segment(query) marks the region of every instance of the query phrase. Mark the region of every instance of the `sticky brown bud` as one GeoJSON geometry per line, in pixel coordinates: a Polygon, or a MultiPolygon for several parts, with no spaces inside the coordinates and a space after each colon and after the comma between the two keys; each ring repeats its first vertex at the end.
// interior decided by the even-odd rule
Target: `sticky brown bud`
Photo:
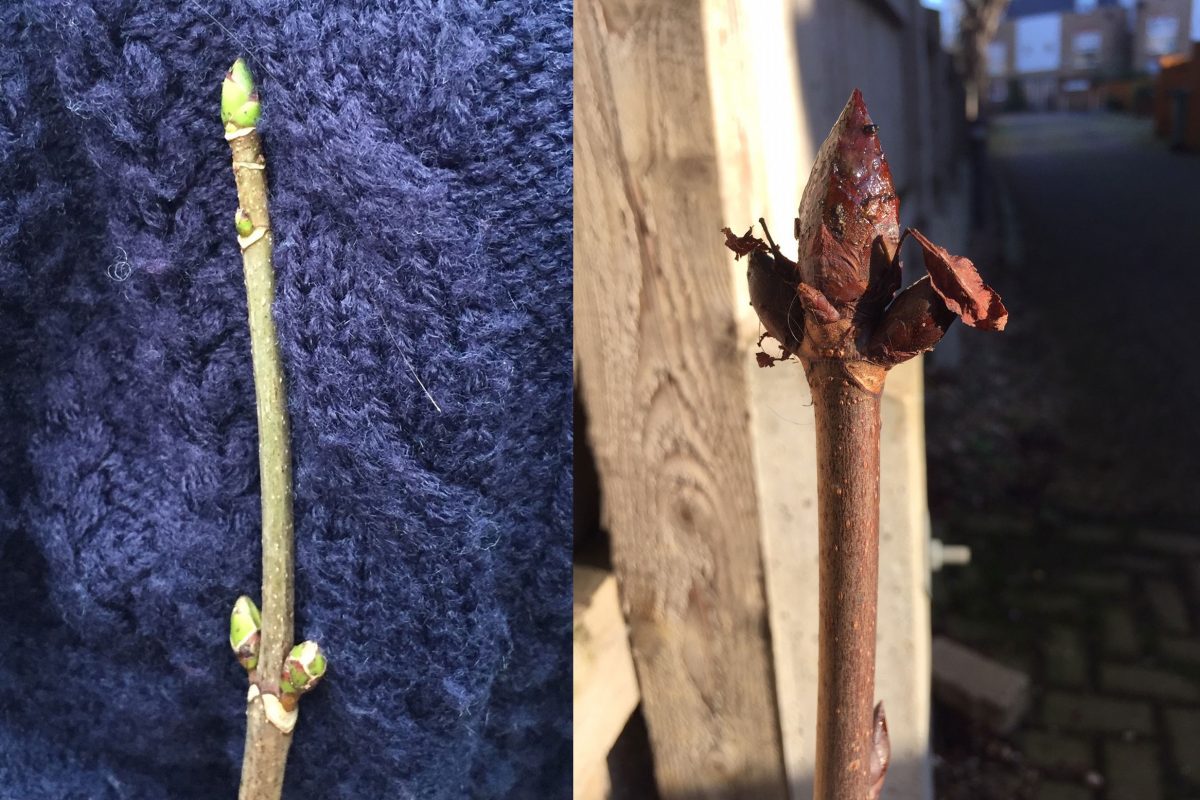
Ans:
{"type": "Polygon", "coordinates": [[[854,305],[866,292],[871,280],[871,249],[877,238],[881,237],[893,247],[899,240],[899,205],[890,170],[877,133],[859,91],[855,90],[819,151],[800,205],[796,228],[800,255],[799,267],[800,279],[825,295],[830,302],[842,309],[854,305]]]}

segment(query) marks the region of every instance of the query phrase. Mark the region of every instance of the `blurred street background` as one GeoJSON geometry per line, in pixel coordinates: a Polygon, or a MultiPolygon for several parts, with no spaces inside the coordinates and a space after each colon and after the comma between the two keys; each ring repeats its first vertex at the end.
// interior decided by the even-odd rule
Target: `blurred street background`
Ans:
{"type": "Polygon", "coordinates": [[[979,237],[998,256],[992,279],[1016,313],[1004,337],[970,337],[952,374],[933,368],[927,388],[930,503],[936,533],[972,547],[972,565],[944,570],[935,582],[934,629],[1032,676],[1031,709],[1015,734],[995,739],[942,706],[935,708],[936,771],[941,797],[1183,798],[1200,796],[1200,638],[1196,624],[1200,600],[1200,454],[1198,450],[1200,371],[1191,343],[1196,319],[1193,304],[1200,279],[1190,235],[1199,211],[1200,158],[1169,150],[1144,117],[1100,112],[1005,115],[992,120],[989,138],[992,220],[979,237]]]}
{"type": "Polygon", "coordinates": [[[939,798],[1147,799],[1200,797],[1200,445],[1200,368],[1192,345],[1199,274],[1191,234],[1200,213],[1196,65],[1187,33],[1190,3],[1077,4],[1054,19],[1057,4],[1014,1],[989,48],[989,85],[981,112],[989,117],[979,175],[983,205],[971,252],[996,264],[987,274],[1015,313],[1004,337],[969,337],[949,370],[931,358],[927,396],[930,505],[936,535],[971,547],[972,564],[945,570],[934,582],[933,632],[1003,663],[1031,680],[1027,709],[1015,727],[1002,735],[946,702],[934,702],[935,775],[939,798]],[[1020,64],[1052,39],[1062,44],[1056,63],[1020,64]]]}

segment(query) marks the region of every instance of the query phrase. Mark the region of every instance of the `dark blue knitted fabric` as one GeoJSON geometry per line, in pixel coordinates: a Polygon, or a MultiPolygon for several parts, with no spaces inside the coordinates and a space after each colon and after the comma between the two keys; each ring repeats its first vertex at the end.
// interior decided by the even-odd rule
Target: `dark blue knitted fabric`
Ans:
{"type": "Polygon", "coordinates": [[[298,634],[321,641],[332,661],[327,681],[304,702],[288,769],[287,794],[307,798],[556,798],[569,794],[571,2],[511,0],[275,0],[271,2],[68,0],[1,4],[0,31],[0,798],[210,798],[235,796],[244,728],[245,678],[228,649],[228,611],[239,592],[259,593],[258,496],[255,411],[240,257],[231,226],[237,198],[217,110],[221,78],[237,54],[246,53],[262,90],[279,287],[275,309],[287,371],[295,456],[298,634]]]}

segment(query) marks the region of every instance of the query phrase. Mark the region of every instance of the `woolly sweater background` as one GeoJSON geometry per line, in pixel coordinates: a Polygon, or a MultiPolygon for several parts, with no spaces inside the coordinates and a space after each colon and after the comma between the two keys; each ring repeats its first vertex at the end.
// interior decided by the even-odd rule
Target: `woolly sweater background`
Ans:
{"type": "Polygon", "coordinates": [[[246,679],[228,649],[228,612],[238,593],[259,594],[259,507],[254,400],[241,263],[231,224],[237,197],[218,114],[220,81],[233,58],[245,52],[261,88],[279,283],[275,310],[287,372],[295,457],[298,636],[319,639],[331,658],[330,675],[304,703],[288,768],[287,793],[294,798],[555,798],[569,795],[571,63],[570,2],[280,0],[261,3],[87,1],[5,3],[0,10],[0,749],[0,798],[210,798],[235,796],[243,738],[246,679]],[[412,376],[415,370],[443,410],[438,412],[412,376]]]}

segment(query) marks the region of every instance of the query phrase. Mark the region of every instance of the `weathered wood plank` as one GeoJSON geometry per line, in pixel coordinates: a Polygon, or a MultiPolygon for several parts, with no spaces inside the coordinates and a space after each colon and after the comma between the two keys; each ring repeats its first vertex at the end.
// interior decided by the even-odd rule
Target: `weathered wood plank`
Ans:
{"type": "Polygon", "coordinates": [[[704,4],[688,0],[582,0],[576,9],[575,225],[576,339],[581,384],[604,494],[606,527],[610,530],[661,794],[665,797],[785,797],[786,793],[767,626],[745,383],[729,259],[716,232],[724,220],[705,49],[704,4]]]}
{"type": "Polygon", "coordinates": [[[607,796],[608,782],[607,757],[639,701],[639,692],[615,578],[612,573],[593,567],[578,565],[574,568],[573,680],[573,797],[577,800],[602,800],[607,796]]]}

